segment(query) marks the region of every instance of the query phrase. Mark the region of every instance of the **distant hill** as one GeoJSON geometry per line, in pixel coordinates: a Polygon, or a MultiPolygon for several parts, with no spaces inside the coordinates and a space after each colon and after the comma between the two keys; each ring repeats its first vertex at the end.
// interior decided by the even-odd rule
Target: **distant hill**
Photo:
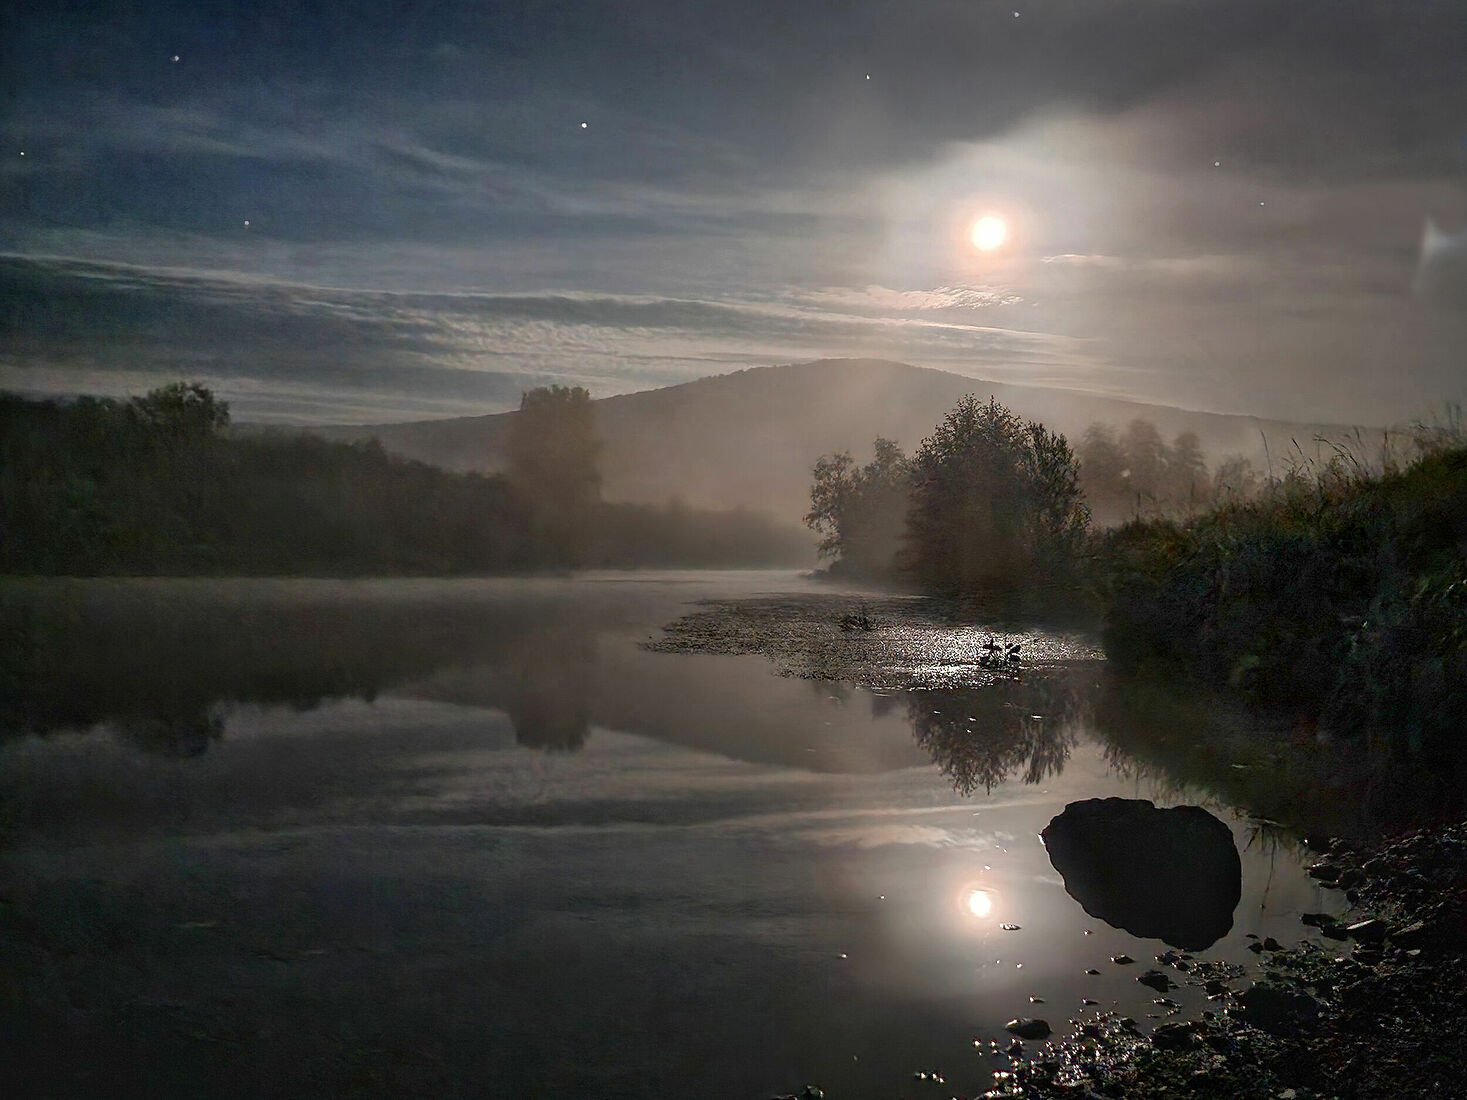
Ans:
{"type": "MultiPolygon", "coordinates": [[[[877,435],[895,439],[909,454],[963,395],[992,396],[1018,413],[1075,439],[1097,419],[1121,426],[1138,417],[1150,420],[1168,440],[1183,431],[1196,432],[1210,459],[1237,451],[1261,460],[1265,435],[1277,456],[1295,439],[1308,450],[1316,434],[1343,435],[1340,426],[1295,424],[1243,416],[1198,412],[1062,390],[989,382],[895,362],[876,360],[822,360],[803,364],[753,368],[670,387],[601,399],[595,402],[598,429],[604,441],[603,488],[607,499],[660,503],[677,497],[692,505],[712,507],[745,506],[796,521],[807,508],[811,466],[820,455],[848,448],[864,462],[877,435]]],[[[333,439],[379,439],[387,450],[457,470],[498,469],[511,412],[496,415],[385,425],[310,429],[333,439]]]]}

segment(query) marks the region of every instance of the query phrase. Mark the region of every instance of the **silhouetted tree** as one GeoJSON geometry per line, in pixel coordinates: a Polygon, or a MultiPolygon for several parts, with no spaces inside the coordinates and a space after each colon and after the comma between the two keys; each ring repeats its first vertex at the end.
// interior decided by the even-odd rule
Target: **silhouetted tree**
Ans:
{"type": "Polygon", "coordinates": [[[1065,438],[1019,417],[991,399],[985,405],[969,394],[945,418],[912,459],[912,503],[908,515],[907,564],[914,576],[929,589],[959,595],[1023,587],[1039,581],[1068,578],[1088,522],[1088,511],[1081,498],[1076,460],[1065,438]]]}
{"type": "Polygon", "coordinates": [[[227,403],[218,400],[209,389],[198,383],[174,382],[151,391],[143,397],[133,399],[129,405],[139,420],[156,434],[178,441],[191,441],[215,435],[228,426],[230,417],[227,403]]]}
{"type": "Polygon", "coordinates": [[[1145,419],[1136,418],[1128,424],[1122,437],[1131,491],[1145,504],[1153,505],[1162,496],[1168,456],[1166,445],[1155,425],[1145,419]]]}
{"type": "Polygon", "coordinates": [[[600,445],[594,429],[594,410],[587,389],[554,385],[524,392],[519,412],[512,418],[506,448],[507,476],[532,504],[536,538],[548,555],[573,564],[583,560],[590,535],[591,511],[599,499],[600,477],[597,466],[600,445]]]}
{"type": "Polygon", "coordinates": [[[822,557],[837,557],[843,567],[865,575],[889,572],[901,548],[911,483],[911,465],[897,445],[891,440],[876,438],[872,462],[857,468],[849,451],[821,457],[814,467],[810,511],[805,517],[806,525],[822,536],[818,549],[822,557]]]}
{"type": "Polygon", "coordinates": [[[1213,499],[1218,502],[1247,500],[1255,495],[1262,483],[1262,479],[1250,460],[1242,455],[1231,455],[1221,461],[1213,474],[1211,488],[1213,499]]]}
{"type": "Polygon", "coordinates": [[[1165,496],[1169,504],[1186,507],[1188,511],[1206,503],[1212,495],[1208,469],[1198,436],[1188,430],[1177,435],[1167,456],[1166,487],[1165,496]]]}

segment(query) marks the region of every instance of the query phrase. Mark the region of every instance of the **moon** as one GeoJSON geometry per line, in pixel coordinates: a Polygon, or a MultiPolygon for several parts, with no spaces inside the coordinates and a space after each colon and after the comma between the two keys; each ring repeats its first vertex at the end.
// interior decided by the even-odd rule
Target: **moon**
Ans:
{"type": "Polygon", "coordinates": [[[1001,247],[1008,237],[1008,224],[1004,219],[996,215],[989,214],[979,217],[973,224],[971,230],[971,239],[974,247],[983,252],[991,252],[1001,247]]]}
{"type": "Polygon", "coordinates": [[[993,900],[991,894],[987,891],[978,889],[970,892],[967,899],[967,906],[971,914],[976,917],[987,918],[992,912],[993,900]]]}

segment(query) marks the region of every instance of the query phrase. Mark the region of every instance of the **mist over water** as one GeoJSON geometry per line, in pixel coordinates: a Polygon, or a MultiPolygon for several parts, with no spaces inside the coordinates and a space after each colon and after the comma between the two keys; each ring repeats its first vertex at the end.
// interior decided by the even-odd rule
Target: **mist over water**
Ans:
{"type": "MultiPolygon", "coordinates": [[[[889,1095],[918,1070],[940,1070],[955,1087],[977,1091],[992,1067],[973,1041],[999,1037],[1011,1016],[1074,1014],[1083,995],[1158,1023],[1167,1011],[1107,956],[1164,951],[1088,915],[1066,891],[1037,834],[1072,801],[1106,796],[1206,803],[1224,822],[1242,856],[1241,900],[1209,957],[1246,960],[1247,935],[1294,934],[1300,913],[1330,906],[1300,870],[1300,853],[1199,792],[1122,774],[1090,723],[1097,667],[1081,664],[967,690],[896,691],[780,676],[764,657],[655,652],[659,627],[713,599],[810,598],[815,589],[793,573],[618,574],[520,581],[128,581],[7,583],[0,604],[10,638],[0,777],[5,966],[22,977],[23,1001],[6,1009],[7,1056],[31,1082],[68,1063],[60,1094],[86,1094],[107,1079],[134,1082],[155,1095],[251,1095],[292,1082],[307,1090],[397,1095],[475,1086],[497,1095],[771,1095],[813,1080],[842,1097],[889,1095]]],[[[1191,988],[1173,994],[1192,1013],[1206,1005],[1191,988]]]]}

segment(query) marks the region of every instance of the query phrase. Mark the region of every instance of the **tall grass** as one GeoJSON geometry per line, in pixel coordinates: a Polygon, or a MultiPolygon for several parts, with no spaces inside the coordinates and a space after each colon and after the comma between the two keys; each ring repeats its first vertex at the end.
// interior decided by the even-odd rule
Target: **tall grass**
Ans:
{"type": "Polygon", "coordinates": [[[1379,439],[1316,440],[1312,455],[1296,444],[1282,457],[1262,489],[1249,499],[1230,499],[1191,519],[1139,521],[1100,536],[1097,555],[1108,612],[1105,631],[1108,655],[1128,670],[1178,673],[1235,690],[1259,705],[1285,712],[1296,723],[1333,734],[1366,736],[1404,754],[1459,758],[1463,731],[1457,703],[1467,689],[1467,449],[1460,412],[1452,407],[1443,418],[1379,439]]]}

